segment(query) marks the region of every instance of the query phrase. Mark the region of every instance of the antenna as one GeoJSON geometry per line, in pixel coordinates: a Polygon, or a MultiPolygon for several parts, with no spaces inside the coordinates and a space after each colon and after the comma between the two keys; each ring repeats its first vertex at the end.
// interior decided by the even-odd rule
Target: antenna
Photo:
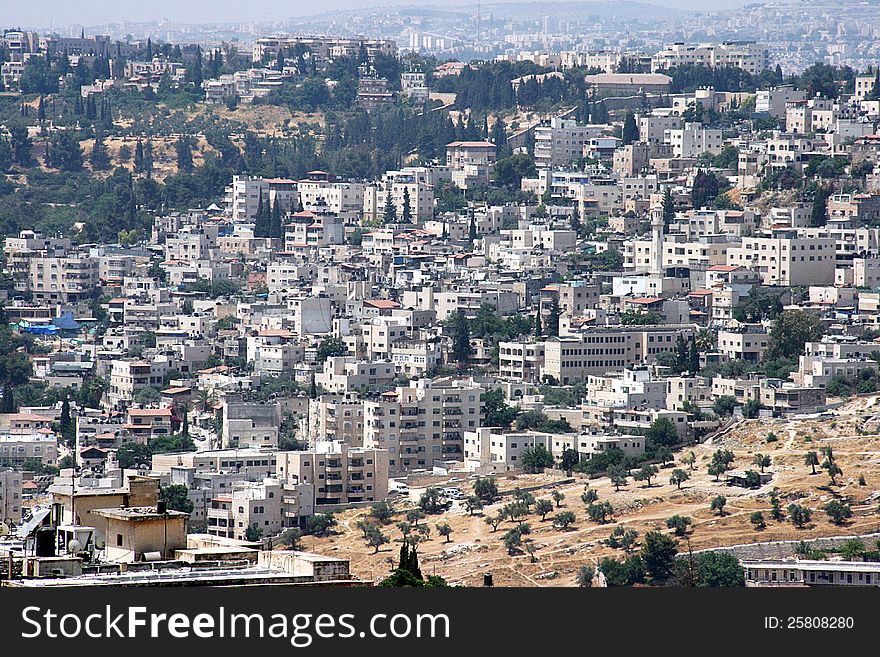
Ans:
{"type": "Polygon", "coordinates": [[[481,24],[480,5],[480,0],[477,0],[476,28],[476,34],[475,45],[479,45],[480,37],[481,36],[480,29],[481,24]]]}

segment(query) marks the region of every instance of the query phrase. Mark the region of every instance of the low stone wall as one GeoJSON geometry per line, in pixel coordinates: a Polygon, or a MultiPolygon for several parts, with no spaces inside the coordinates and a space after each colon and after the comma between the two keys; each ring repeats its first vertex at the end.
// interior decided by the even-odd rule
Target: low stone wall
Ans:
{"type": "MultiPolygon", "coordinates": [[[[802,541],[794,540],[792,541],[778,541],[740,545],[699,550],[693,553],[708,552],[723,552],[732,554],[742,560],[771,560],[795,557],[795,550],[802,541]]],[[[811,549],[835,548],[841,546],[849,540],[858,539],[863,541],[867,549],[872,549],[876,540],[880,538],[880,532],[861,535],[817,538],[803,540],[811,549]]]]}

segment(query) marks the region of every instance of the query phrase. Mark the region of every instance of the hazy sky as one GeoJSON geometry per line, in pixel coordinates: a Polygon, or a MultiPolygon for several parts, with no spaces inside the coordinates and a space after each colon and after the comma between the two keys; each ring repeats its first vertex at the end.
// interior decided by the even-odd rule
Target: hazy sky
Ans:
{"type": "MultiPolygon", "coordinates": [[[[429,5],[474,4],[475,0],[469,0],[465,3],[459,0],[322,0],[318,2],[302,0],[41,0],[0,0],[0,27],[9,26],[38,27],[51,25],[58,26],[76,24],[90,25],[126,21],[153,21],[165,18],[175,22],[235,22],[255,20],[261,21],[313,14],[335,9],[353,9],[379,6],[424,4],[429,5]]],[[[750,0],[646,0],[651,4],[697,9],[724,8],[746,4],[750,0]]],[[[485,0],[488,5],[492,0],[485,0]]]]}

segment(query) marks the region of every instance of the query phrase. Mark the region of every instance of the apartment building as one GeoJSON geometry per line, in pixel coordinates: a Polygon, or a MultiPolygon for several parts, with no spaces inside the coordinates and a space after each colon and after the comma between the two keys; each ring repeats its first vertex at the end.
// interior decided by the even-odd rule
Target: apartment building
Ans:
{"type": "Polygon", "coordinates": [[[615,96],[632,96],[643,92],[647,94],[665,94],[669,93],[672,78],[667,75],[656,72],[652,73],[602,73],[586,75],[584,79],[588,87],[592,87],[593,98],[605,98],[615,96]]]}
{"type": "Polygon", "coordinates": [[[339,58],[357,58],[362,49],[366,52],[369,62],[373,62],[377,54],[397,55],[397,42],[393,39],[369,38],[360,37],[354,38],[315,36],[301,37],[268,36],[258,38],[254,43],[252,53],[252,61],[256,63],[274,59],[280,50],[287,52],[302,49],[309,54],[309,58],[320,70],[332,61],[339,58]]]}
{"type": "Polygon", "coordinates": [[[876,343],[862,342],[845,338],[835,339],[830,337],[817,342],[808,342],[804,345],[805,353],[799,357],[798,371],[792,373],[792,379],[798,384],[808,388],[825,388],[836,376],[851,380],[856,380],[862,372],[878,369],[878,364],[871,356],[878,351],[876,343]]]}
{"type": "Polygon", "coordinates": [[[683,127],[665,130],[663,141],[671,145],[674,158],[695,158],[705,153],[709,153],[715,155],[721,152],[723,145],[722,131],[718,129],[705,128],[699,123],[685,123],[683,127]]]}
{"type": "Polygon", "coordinates": [[[544,342],[527,341],[503,341],[499,343],[499,375],[503,378],[525,382],[536,383],[540,382],[542,369],[544,365],[544,352],[545,346],[544,342]]]}
{"type": "Polygon", "coordinates": [[[145,444],[150,440],[157,437],[168,437],[172,431],[172,410],[168,408],[160,408],[140,409],[130,408],[126,410],[127,422],[122,428],[131,436],[131,441],[140,444],[145,444]]]}
{"type": "Polygon", "coordinates": [[[263,329],[255,336],[247,336],[246,341],[247,360],[254,362],[254,371],[259,374],[278,374],[291,371],[295,365],[304,361],[305,351],[304,347],[299,341],[296,334],[286,329],[263,329]]]}
{"type": "Polygon", "coordinates": [[[555,117],[535,127],[534,134],[534,149],[535,165],[539,168],[549,168],[564,167],[583,157],[584,147],[589,143],[591,139],[603,135],[608,126],[596,125],[583,125],[572,119],[555,117]]]}
{"type": "Polygon", "coordinates": [[[305,179],[298,181],[298,190],[303,209],[315,211],[320,210],[332,213],[341,217],[346,221],[353,221],[359,218],[363,210],[366,184],[361,182],[342,182],[332,175],[321,171],[313,171],[308,173],[305,179]]]}
{"type": "Polygon", "coordinates": [[[4,467],[0,467],[0,522],[9,525],[13,524],[17,525],[21,522],[22,514],[22,472],[4,467]]]}
{"type": "Polygon", "coordinates": [[[830,285],[834,283],[835,276],[836,242],[832,237],[805,237],[796,230],[781,229],[772,231],[771,236],[765,237],[743,237],[741,247],[730,247],[727,252],[727,264],[753,269],[760,273],[763,285],[775,286],[812,285],[830,285]]]}
{"type": "Polygon", "coordinates": [[[352,447],[336,440],[318,442],[311,450],[299,452],[277,452],[276,476],[292,484],[311,484],[314,488],[315,511],[320,511],[322,507],[331,507],[355,503],[379,501],[385,499],[388,493],[389,453],[386,449],[371,447],[352,447]]]}
{"type": "Polygon", "coordinates": [[[602,375],[590,375],[586,377],[586,392],[584,404],[590,406],[633,408],[637,407],[656,408],[665,408],[667,389],[667,383],[663,380],[653,379],[647,368],[628,368],[618,372],[612,372],[602,375]]]}
{"type": "Polygon", "coordinates": [[[46,257],[37,256],[29,259],[29,274],[28,289],[33,295],[35,301],[74,303],[90,299],[94,294],[98,280],[98,263],[96,259],[84,256],[46,257]]]}
{"type": "Polygon", "coordinates": [[[426,332],[422,331],[415,335],[400,338],[391,344],[391,360],[398,374],[412,378],[425,376],[441,364],[443,357],[442,338],[438,336],[431,336],[426,332]]]}
{"type": "Polygon", "coordinates": [[[452,182],[461,189],[466,189],[481,185],[488,185],[490,181],[490,176],[496,160],[496,147],[493,143],[486,141],[456,141],[447,144],[447,155],[446,162],[451,170],[452,182]]]}
{"type": "Polygon", "coordinates": [[[334,212],[305,210],[291,214],[287,219],[285,225],[284,250],[290,254],[302,250],[344,243],[344,223],[342,218],[334,212]]]}
{"type": "Polygon", "coordinates": [[[247,402],[231,399],[225,399],[223,406],[223,415],[222,444],[223,448],[273,449],[278,446],[278,433],[281,420],[281,406],[277,403],[269,403],[247,402]]]}
{"type": "Polygon", "coordinates": [[[206,532],[211,535],[246,540],[249,527],[258,529],[263,537],[273,536],[283,532],[285,528],[302,526],[307,518],[314,514],[314,488],[312,484],[292,483],[274,478],[267,478],[260,482],[237,481],[232,484],[232,491],[213,497],[206,515],[206,532]]]}
{"type": "Polygon", "coordinates": [[[377,392],[385,389],[391,385],[396,373],[395,365],[387,361],[359,361],[352,357],[330,357],[324,361],[322,371],[315,374],[315,383],[331,393],[343,393],[362,390],[377,392]]]}
{"type": "Polygon", "coordinates": [[[806,91],[796,89],[791,85],[782,85],[780,86],[756,91],[755,113],[766,113],[771,117],[780,119],[785,118],[787,105],[792,102],[800,102],[806,100],[806,91]]]}
{"type": "Polygon", "coordinates": [[[474,430],[481,424],[481,387],[464,380],[441,379],[435,380],[421,379],[382,394],[379,401],[364,401],[364,446],[372,448],[387,449],[391,473],[399,473],[432,467],[434,460],[461,459],[463,454],[463,431],[474,430]]]}
{"type": "Polygon", "coordinates": [[[110,407],[120,409],[128,406],[139,392],[148,388],[159,388],[163,386],[166,373],[176,366],[175,362],[165,358],[155,358],[149,361],[143,360],[134,361],[115,359],[110,362],[110,386],[107,392],[107,397],[110,407]]]}
{"type": "Polygon", "coordinates": [[[755,363],[760,362],[768,345],[769,336],[765,327],[760,324],[740,324],[740,325],[719,330],[717,338],[717,351],[730,360],[738,360],[755,363]]]}
{"type": "Polygon", "coordinates": [[[399,170],[386,172],[378,183],[367,186],[364,193],[363,220],[369,222],[382,221],[389,193],[398,221],[403,220],[405,203],[409,205],[409,220],[415,223],[420,223],[432,218],[434,213],[434,196],[435,176],[431,169],[426,167],[409,167],[399,170]]]}
{"type": "Polygon", "coordinates": [[[353,447],[362,447],[364,439],[364,402],[355,395],[340,395],[326,394],[309,401],[309,407],[307,419],[307,434],[310,445],[320,441],[337,440],[353,447]]]}
{"type": "Polygon", "coordinates": [[[574,338],[550,338],[545,341],[544,365],[541,371],[542,376],[549,376],[562,385],[568,385],[579,380],[585,380],[590,374],[603,374],[610,370],[620,370],[653,362],[657,354],[674,350],[679,335],[687,338],[694,333],[694,325],[661,325],[657,326],[613,326],[590,328],[581,336],[574,338]]]}
{"type": "Polygon", "coordinates": [[[802,559],[779,559],[777,560],[742,560],[741,564],[743,568],[747,587],[770,587],[873,586],[880,586],[880,564],[875,562],[857,561],[835,561],[802,559]]]}
{"type": "Polygon", "coordinates": [[[637,116],[637,123],[639,130],[639,141],[645,143],[652,144],[666,143],[665,138],[668,131],[672,130],[681,129],[682,119],[678,116],[658,114],[648,114],[637,116]]]}
{"type": "Polygon", "coordinates": [[[249,223],[255,220],[261,199],[265,210],[274,207],[275,203],[281,203],[282,215],[295,208],[298,197],[298,184],[296,180],[282,179],[271,179],[248,176],[233,176],[232,183],[225,190],[224,202],[227,210],[234,223],[249,223]]]}
{"type": "Polygon", "coordinates": [[[687,65],[702,65],[710,68],[723,67],[733,67],[741,69],[755,76],[768,68],[770,63],[769,48],[765,45],[750,41],[727,41],[720,43],[692,44],[674,43],[654,54],[651,59],[651,70],[655,72],[687,65]]]}
{"type": "Polygon", "coordinates": [[[249,481],[260,481],[268,477],[276,477],[277,453],[251,448],[208,450],[194,452],[164,453],[153,455],[151,471],[155,474],[171,475],[173,468],[189,468],[196,474],[219,473],[237,473],[249,481]]]}

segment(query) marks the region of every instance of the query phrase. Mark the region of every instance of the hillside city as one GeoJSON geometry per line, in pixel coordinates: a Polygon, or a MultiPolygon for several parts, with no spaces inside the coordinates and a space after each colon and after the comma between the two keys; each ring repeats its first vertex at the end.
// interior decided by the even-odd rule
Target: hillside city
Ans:
{"type": "Polygon", "coordinates": [[[760,3],[738,10],[698,12],[600,1],[586,6],[485,4],[456,10],[377,9],[237,24],[117,23],[0,30],[0,583],[10,587],[163,585],[408,586],[880,586],[880,18],[865,3],[760,3]]]}

